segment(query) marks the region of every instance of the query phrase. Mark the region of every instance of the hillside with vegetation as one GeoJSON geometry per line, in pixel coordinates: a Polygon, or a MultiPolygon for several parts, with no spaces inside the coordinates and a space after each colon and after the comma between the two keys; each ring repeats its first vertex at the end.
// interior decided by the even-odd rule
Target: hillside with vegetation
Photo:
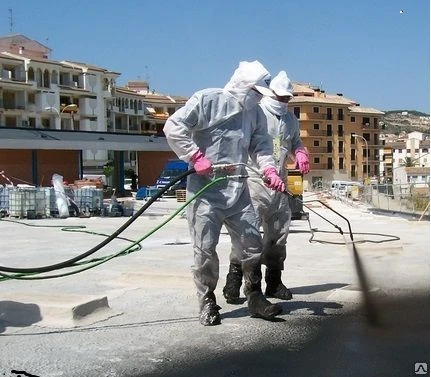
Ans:
{"type": "Polygon", "coordinates": [[[382,120],[385,124],[385,133],[399,134],[402,132],[410,133],[408,132],[418,131],[424,133],[430,133],[430,118],[429,114],[423,113],[418,111],[410,110],[393,110],[389,111],[386,111],[384,116],[382,120]]]}

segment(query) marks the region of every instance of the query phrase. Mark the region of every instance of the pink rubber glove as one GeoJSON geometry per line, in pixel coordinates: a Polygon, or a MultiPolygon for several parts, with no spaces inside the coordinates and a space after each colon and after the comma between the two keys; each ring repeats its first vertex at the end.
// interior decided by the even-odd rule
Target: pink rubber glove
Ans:
{"type": "Polygon", "coordinates": [[[283,192],[286,190],[285,185],[281,178],[279,176],[275,168],[273,167],[269,167],[264,170],[264,181],[267,186],[272,189],[276,191],[283,192]]]}
{"type": "Polygon", "coordinates": [[[212,164],[199,149],[192,157],[191,160],[194,165],[194,169],[195,169],[197,174],[202,175],[207,175],[211,173],[212,171],[212,164]]]}
{"type": "Polygon", "coordinates": [[[295,151],[296,161],[296,167],[299,169],[302,174],[306,174],[310,171],[310,167],[309,158],[307,151],[304,149],[299,149],[295,151]]]}

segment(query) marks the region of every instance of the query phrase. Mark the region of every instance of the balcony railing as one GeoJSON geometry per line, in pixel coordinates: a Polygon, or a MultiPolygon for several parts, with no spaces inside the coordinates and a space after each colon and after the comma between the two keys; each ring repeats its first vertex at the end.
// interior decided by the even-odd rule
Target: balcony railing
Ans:
{"type": "Polygon", "coordinates": [[[306,113],[302,114],[301,115],[301,120],[326,120],[327,118],[327,114],[315,113],[306,113]],[[303,115],[303,118],[302,116],[303,115]]]}
{"type": "Polygon", "coordinates": [[[308,147],[308,149],[309,153],[314,154],[331,153],[329,150],[329,153],[326,147],[308,147]]]}
{"type": "Polygon", "coordinates": [[[310,165],[310,169],[313,170],[328,170],[328,164],[326,163],[327,164],[323,163],[317,163],[319,164],[314,163],[311,163],[310,165]]]}
{"type": "Polygon", "coordinates": [[[301,137],[314,136],[327,136],[327,131],[325,130],[318,130],[310,129],[308,130],[300,130],[300,133],[301,137]]]}

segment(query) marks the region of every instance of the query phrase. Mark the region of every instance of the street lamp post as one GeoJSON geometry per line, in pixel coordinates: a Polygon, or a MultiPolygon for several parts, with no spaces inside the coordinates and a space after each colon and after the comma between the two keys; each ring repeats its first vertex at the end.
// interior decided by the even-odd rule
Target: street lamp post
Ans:
{"type": "Polygon", "coordinates": [[[369,164],[368,158],[369,152],[368,143],[366,139],[362,136],[357,134],[352,134],[352,135],[355,139],[360,138],[365,142],[366,150],[366,178],[370,177],[369,176],[368,171],[368,162],[369,164]]]}
{"type": "MultiPolygon", "coordinates": [[[[73,122],[73,113],[77,111],[78,107],[76,104],[70,104],[65,106],[64,106],[62,110],[60,111],[56,108],[52,106],[45,107],[45,110],[50,110],[50,111],[54,110],[57,114],[60,119],[61,117],[61,114],[67,109],[69,109],[71,113],[72,119],[73,122]]],[[[61,129],[61,125],[60,123],[60,127],[61,129]]],[[[61,123],[61,118],[60,120],[61,123]]]]}
{"type": "Polygon", "coordinates": [[[49,107],[45,107],[45,110],[51,110],[49,111],[55,110],[56,113],[57,111],[57,115],[60,116],[60,113],[58,109],[54,107],[50,106],[49,107]]]}

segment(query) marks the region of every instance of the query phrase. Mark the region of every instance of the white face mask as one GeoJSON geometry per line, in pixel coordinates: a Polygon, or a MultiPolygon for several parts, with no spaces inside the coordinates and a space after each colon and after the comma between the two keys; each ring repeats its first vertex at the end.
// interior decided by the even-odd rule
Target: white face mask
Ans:
{"type": "Polygon", "coordinates": [[[280,116],[285,115],[288,111],[288,103],[283,103],[269,97],[264,97],[261,102],[265,107],[266,109],[275,115],[279,115],[280,116]]]}
{"type": "Polygon", "coordinates": [[[250,90],[245,97],[244,100],[243,106],[245,110],[250,110],[260,102],[263,96],[261,94],[254,90],[250,90]]]}

